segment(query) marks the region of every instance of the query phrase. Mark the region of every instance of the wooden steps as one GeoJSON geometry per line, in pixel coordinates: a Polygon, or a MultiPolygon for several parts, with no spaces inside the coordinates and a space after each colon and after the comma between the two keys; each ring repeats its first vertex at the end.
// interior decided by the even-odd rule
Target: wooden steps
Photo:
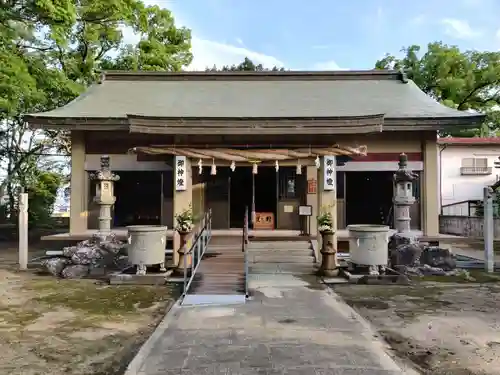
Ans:
{"type": "Polygon", "coordinates": [[[196,295],[228,295],[245,294],[245,281],[244,254],[241,250],[241,241],[239,244],[229,245],[209,246],[201,262],[191,285],[189,294],[196,295]]]}

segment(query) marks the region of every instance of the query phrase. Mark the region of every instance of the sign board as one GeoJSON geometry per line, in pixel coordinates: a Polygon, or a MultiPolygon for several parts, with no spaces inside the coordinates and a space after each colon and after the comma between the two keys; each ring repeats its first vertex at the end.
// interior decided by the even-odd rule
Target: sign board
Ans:
{"type": "Polygon", "coordinates": [[[274,213],[266,212],[256,212],[256,219],[254,223],[254,229],[270,229],[270,230],[274,229],[274,213]]]}
{"type": "Polygon", "coordinates": [[[285,205],[284,208],[284,212],[287,213],[293,213],[294,209],[294,206],[292,205],[285,205]]]}
{"type": "Polygon", "coordinates": [[[185,156],[175,156],[174,163],[175,163],[174,170],[175,173],[174,178],[174,182],[176,191],[185,191],[187,188],[187,161],[185,156]]]}
{"type": "Polygon", "coordinates": [[[335,156],[323,156],[323,186],[324,191],[331,191],[335,190],[336,186],[336,163],[335,156]]]}
{"type": "Polygon", "coordinates": [[[315,179],[308,179],[307,182],[307,194],[316,194],[317,192],[317,180],[315,179]]]}
{"type": "Polygon", "coordinates": [[[312,216],[312,206],[310,205],[307,205],[303,206],[299,206],[299,216],[312,216]]]}

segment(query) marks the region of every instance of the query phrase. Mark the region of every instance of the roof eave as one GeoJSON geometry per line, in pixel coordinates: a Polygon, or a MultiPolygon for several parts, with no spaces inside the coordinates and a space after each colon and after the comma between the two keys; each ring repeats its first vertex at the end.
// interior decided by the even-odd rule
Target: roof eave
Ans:
{"type": "Polygon", "coordinates": [[[463,128],[477,128],[484,120],[486,115],[479,115],[439,118],[435,117],[421,118],[384,118],[383,113],[358,116],[306,118],[302,117],[278,118],[212,118],[186,117],[182,118],[174,117],[156,117],[137,115],[129,115],[125,118],[95,118],[79,117],[69,118],[27,115],[23,118],[31,128],[59,129],[72,130],[92,130],[99,131],[139,129],[148,126],[155,129],[156,133],[160,132],[160,127],[173,129],[180,134],[193,134],[193,130],[202,131],[205,127],[209,133],[213,129],[217,128],[227,134],[236,128],[235,122],[239,123],[241,128],[248,128],[253,132],[263,130],[267,126],[272,126],[284,132],[301,129],[312,134],[313,129],[321,134],[332,134],[332,127],[350,134],[358,132],[365,133],[376,131],[431,131],[444,130],[459,126],[463,128]]]}

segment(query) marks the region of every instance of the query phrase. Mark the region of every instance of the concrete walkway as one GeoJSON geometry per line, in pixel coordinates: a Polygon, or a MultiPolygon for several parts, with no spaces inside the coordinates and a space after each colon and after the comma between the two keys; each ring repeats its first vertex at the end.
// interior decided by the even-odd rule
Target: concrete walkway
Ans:
{"type": "Polygon", "coordinates": [[[211,307],[174,307],[152,337],[144,346],[130,365],[126,375],[160,375],[246,374],[362,375],[397,375],[415,373],[403,371],[384,351],[384,345],[375,338],[373,333],[364,321],[337,296],[328,289],[292,276],[275,275],[271,277],[258,277],[249,284],[254,291],[253,300],[241,305],[211,307]]]}

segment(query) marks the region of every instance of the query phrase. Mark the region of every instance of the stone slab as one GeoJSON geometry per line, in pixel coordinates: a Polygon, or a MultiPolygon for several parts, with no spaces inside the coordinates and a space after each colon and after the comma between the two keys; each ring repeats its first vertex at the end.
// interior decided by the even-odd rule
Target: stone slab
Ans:
{"type": "MultiPolygon", "coordinates": [[[[198,375],[209,374],[297,374],[312,375],[316,374],[351,375],[389,375],[416,374],[411,369],[401,367],[386,353],[386,345],[376,339],[376,335],[367,322],[341,300],[334,292],[312,280],[303,280],[299,277],[294,278],[302,284],[272,286],[251,282],[250,286],[253,290],[253,298],[246,303],[237,305],[180,307],[169,313],[156,334],[156,340],[140,351],[141,355],[125,375],[194,374],[198,375]]],[[[293,276],[286,276],[291,281],[293,276]]],[[[262,275],[251,275],[255,278],[262,275]]]]}
{"type": "Polygon", "coordinates": [[[214,295],[202,294],[187,294],[181,302],[181,306],[198,306],[205,305],[203,306],[212,305],[224,305],[241,304],[246,302],[246,298],[244,294],[236,295],[214,295]]]}
{"type": "Polygon", "coordinates": [[[161,285],[165,284],[172,273],[172,270],[168,270],[167,272],[163,273],[152,273],[144,275],[129,274],[119,273],[114,273],[110,275],[109,279],[110,285],[161,285]]]}

